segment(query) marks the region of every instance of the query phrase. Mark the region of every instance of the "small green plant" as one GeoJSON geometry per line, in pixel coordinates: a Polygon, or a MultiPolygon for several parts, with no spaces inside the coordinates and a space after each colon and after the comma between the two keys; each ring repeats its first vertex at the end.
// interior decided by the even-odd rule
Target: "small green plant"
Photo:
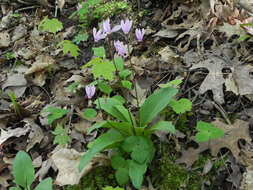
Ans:
{"type": "Polygon", "coordinates": [[[198,142],[202,142],[209,141],[211,139],[216,139],[221,137],[224,136],[224,131],[208,123],[201,121],[200,120],[197,124],[197,128],[198,132],[195,137],[195,141],[198,142]]]}
{"type": "Polygon", "coordinates": [[[14,110],[18,117],[19,115],[20,119],[22,116],[20,111],[19,106],[17,102],[15,94],[11,91],[9,92],[9,96],[11,100],[14,107],[14,110]]]}
{"type": "Polygon", "coordinates": [[[66,115],[67,111],[66,109],[56,108],[48,108],[44,110],[40,113],[50,112],[50,114],[48,116],[48,124],[51,125],[54,121],[55,120],[61,118],[65,115],[66,115]]]}
{"type": "Polygon", "coordinates": [[[68,133],[68,129],[65,129],[61,126],[63,125],[57,124],[56,128],[55,129],[52,133],[55,135],[56,135],[53,143],[55,144],[59,144],[60,146],[64,147],[69,143],[71,142],[71,138],[69,137],[67,133],[68,133]]]}
{"type": "Polygon", "coordinates": [[[63,29],[63,25],[62,24],[59,20],[55,18],[51,19],[47,18],[49,17],[47,15],[40,23],[38,27],[40,31],[41,30],[42,30],[53,33],[55,36],[56,32],[57,32],[63,29]]]}
{"type": "MultiPolygon", "coordinates": [[[[53,33],[53,34],[55,38],[56,33],[64,28],[61,22],[57,19],[56,18],[50,19],[49,19],[47,15],[40,23],[38,27],[39,30],[43,30],[48,32],[53,33]]],[[[79,49],[77,45],[75,45],[72,41],[66,40],[64,40],[60,42],[56,45],[57,48],[61,46],[64,54],[71,53],[69,54],[75,58],[75,59],[78,57],[80,49],[79,49]]]]}
{"type": "Polygon", "coordinates": [[[74,57],[76,59],[78,57],[80,49],[79,49],[77,45],[76,45],[72,42],[68,40],[63,40],[62,42],[58,43],[56,47],[59,48],[57,47],[62,46],[63,53],[65,54],[70,53],[70,55],[74,57]]]}
{"type": "Polygon", "coordinates": [[[84,42],[88,40],[88,34],[84,33],[85,34],[79,34],[75,36],[73,42],[78,45],[81,43],[79,42],[84,42]]]}
{"type": "MultiPolygon", "coordinates": [[[[15,158],[13,165],[13,169],[14,181],[17,186],[18,187],[11,187],[10,190],[31,190],[30,185],[34,182],[35,178],[35,171],[33,166],[32,161],[30,157],[27,153],[23,151],[19,151],[15,158]]],[[[52,190],[52,179],[50,178],[46,178],[37,185],[34,190],[52,190]]]]}

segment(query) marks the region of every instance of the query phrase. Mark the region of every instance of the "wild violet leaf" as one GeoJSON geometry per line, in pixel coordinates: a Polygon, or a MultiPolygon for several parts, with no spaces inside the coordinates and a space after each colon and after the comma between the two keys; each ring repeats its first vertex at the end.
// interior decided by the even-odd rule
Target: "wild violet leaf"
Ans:
{"type": "Polygon", "coordinates": [[[35,171],[33,166],[32,161],[30,157],[27,153],[23,151],[19,151],[14,160],[13,169],[14,180],[16,184],[20,185],[21,187],[26,188],[26,186],[30,186],[33,183],[34,179],[35,171]]]}
{"type": "Polygon", "coordinates": [[[143,127],[147,125],[154,117],[168,105],[171,100],[172,97],[177,94],[178,90],[174,88],[170,87],[166,87],[168,88],[162,88],[158,90],[148,97],[143,104],[140,109],[139,112],[140,123],[141,127],[143,127]]]}

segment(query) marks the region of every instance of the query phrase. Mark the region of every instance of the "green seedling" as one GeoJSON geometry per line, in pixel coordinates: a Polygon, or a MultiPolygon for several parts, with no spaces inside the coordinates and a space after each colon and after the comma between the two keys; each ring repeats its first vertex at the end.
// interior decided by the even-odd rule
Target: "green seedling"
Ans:
{"type": "MultiPolygon", "coordinates": [[[[32,163],[32,161],[30,157],[27,153],[23,151],[19,151],[14,160],[13,167],[14,183],[18,186],[16,187],[11,187],[10,190],[31,190],[30,185],[34,182],[35,178],[35,172],[34,167],[32,163]]],[[[52,190],[52,179],[50,178],[46,178],[37,185],[34,190],[52,190]]]]}
{"type": "Polygon", "coordinates": [[[197,128],[198,132],[195,137],[195,141],[198,142],[203,142],[208,141],[212,139],[216,139],[221,137],[224,136],[224,131],[219,128],[216,127],[208,123],[201,121],[200,120],[197,124],[197,128]]]}
{"type": "Polygon", "coordinates": [[[73,42],[78,45],[81,43],[79,42],[84,42],[88,40],[88,34],[84,33],[86,34],[79,34],[75,36],[73,42]]]}
{"type": "Polygon", "coordinates": [[[78,57],[80,49],[79,49],[77,45],[76,45],[72,42],[68,40],[63,40],[62,42],[58,43],[56,47],[59,48],[57,47],[62,46],[63,53],[65,54],[70,53],[70,55],[74,57],[76,59],[78,57]]]}
{"type": "Polygon", "coordinates": [[[40,23],[38,27],[39,30],[42,30],[53,33],[54,35],[59,31],[63,29],[63,25],[62,24],[58,19],[54,18],[53,19],[49,19],[47,15],[40,23]]]}
{"type": "Polygon", "coordinates": [[[55,135],[56,135],[53,143],[55,144],[59,144],[60,146],[64,147],[69,143],[71,143],[71,139],[68,135],[68,129],[65,129],[59,124],[58,123],[55,129],[52,133],[55,135]]]}
{"type": "Polygon", "coordinates": [[[52,124],[54,120],[61,118],[65,115],[66,115],[67,111],[67,110],[59,108],[48,108],[44,110],[40,113],[50,112],[50,114],[48,116],[48,124],[50,125],[52,124]]]}
{"type": "Polygon", "coordinates": [[[14,107],[14,110],[17,115],[21,118],[22,116],[20,111],[19,106],[17,102],[15,94],[11,91],[9,92],[9,96],[11,100],[14,107]]]}
{"type": "Polygon", "coordinates": [[[97,111],[96,110],[91,108],[88,108],[84,110],[83,113],[84,118],[89,119],[91,119],[97,116],[97,111]]]}

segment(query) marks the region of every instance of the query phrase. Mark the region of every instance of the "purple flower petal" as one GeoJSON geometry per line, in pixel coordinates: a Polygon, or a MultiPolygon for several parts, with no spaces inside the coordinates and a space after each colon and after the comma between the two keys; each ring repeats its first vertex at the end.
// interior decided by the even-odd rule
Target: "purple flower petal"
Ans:
{"type": "Polygon", "coordinates": [[[94,85],[89,86],[88,84],[85,88],[86,94],[88,98],[89,99],[90,99],[94,96],[95,92],[96,89],[94,85]]]}
{"type": "Polygon", "coordinates": [[[122,30],[124,33],[125,34],[129,33],[130,30],[132,25],[132,21],[129,21],[129,19],[126,19],[125,22],[122,20],[121,21],[121,26],[122,30]]]}

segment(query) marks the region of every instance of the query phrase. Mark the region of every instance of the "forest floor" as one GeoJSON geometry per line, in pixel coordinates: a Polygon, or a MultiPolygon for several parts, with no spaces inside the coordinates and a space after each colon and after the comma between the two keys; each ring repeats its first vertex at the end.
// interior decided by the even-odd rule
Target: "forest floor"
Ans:
{"type": "MultiPolygon", "coordinates": [[[[110,186],[114,187],[119,186],[109,161],[112,151],[107,150],[96,156],[81,174],[77,169],[82,155],[88,150],[87,145],[108,130],[99,128],[89,134],[89,128],[95,123],[110,118],[104,113],[100,112],[92,119],[83,113],[88,108],[95,108],[95,100],[100,97],[108,97],[119,96],[124,97],[125,105],[130,109],[134,116],[138,116],[138,104],[142,105],[149,96],[163,85],[171,81],[180,81],[174,86],[178,89],[177,100],[184,99],[190,100],[189,109],[179,111],[166,107],[151,123],[164,120],[171,121],[175,128],[175,135],[168,132],[156,132],[151,137],[156,153],[145,174],[141,189],[155,190],[253,190],[253,146],[252,142],[253,112],[253,43],[252,4],[250,0],[241,1],[205,0],[141,0],[139,6],[137,1],[105,0],[82,9],[82,1],[72,0],[58,0],[58,10],[53,0],[38,0],[36,4],[30,0],[5,2],[0,0],[1,9],[0,36],[0,166],[0,189],[5,190],[15,185],[13,181],[13,168],[14,158],[21,149],[27,152],[33,161],[36,179],[32,186],[34,188],[43,178],[52,177],[54,185],[53,189],[66,190],[95,190],[110,186]],[[93,47],[105,46],[106,58],[111,59],[110,48],[104,39],[94,42],[93,28],[99,29],[106,18],[110,18],[111,25],[115,26],[127,18],[133,22],[130,32],[130,55],[124,57],[125,67],[131,68],[136,83],[127,74],[125,88],[118,87],[115,78],[111,81],[107,69],[100,71],[99,75],[108,79],[103,87],[96,86],[95,96],[89,98],[84,88],[95,81],[95,71],[86,65],[94,58],[93,47]],[[197,126],[198,121],[203,121],[224,131],[224,136],[204,142],[196,142],[197,126]],[[145,28],[145,35],[141,41],[136,40],[135,28],[145,28]],[[44,23],[46,16],[50,19],[56,18],[60,22],[44,23]],[[52,108],[57,108],[59,112],[55,114],[52,108]],[[139,98],[136,100],[135,87],[139,98]]],[[[110,41],[119,40],[127,42],[122,31],[110,34],[110,41]]],[[[130,182],[122,187],[128,190],[135,189],[130,182]]]]}

